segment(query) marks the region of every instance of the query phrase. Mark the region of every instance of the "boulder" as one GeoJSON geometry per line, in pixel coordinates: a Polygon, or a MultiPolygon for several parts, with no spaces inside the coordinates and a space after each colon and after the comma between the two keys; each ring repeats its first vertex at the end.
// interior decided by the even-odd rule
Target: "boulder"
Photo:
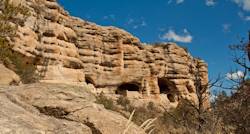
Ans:
{"type": "MultiPolygon", "coordinates": [[[[61,84],[31,84],[27,85],[4,87],[0,87],[0,128],[1,134],[13,133],[18,134],[42,134],[46,133],[51,134],[57,133],[62,134],[68,133],[73,134],[116,134],[123,133],[127,126],[128,119],[127,119],[118,113],[106,109],[101,105],[95,103],[95,96],[90,91],[89,86],[73,86],[61,84]]],[[[145,132],[133,123],[127,133],[132,134],[144,134],[145,132]]]]}
{"type": "Polygon", "coordinates": [[[14,72],[11,70],[7,68],[2,64],[0,64],[0,85],[7,85],[16,84],[20,83],[20,79],[18,75],[14,72]]]}

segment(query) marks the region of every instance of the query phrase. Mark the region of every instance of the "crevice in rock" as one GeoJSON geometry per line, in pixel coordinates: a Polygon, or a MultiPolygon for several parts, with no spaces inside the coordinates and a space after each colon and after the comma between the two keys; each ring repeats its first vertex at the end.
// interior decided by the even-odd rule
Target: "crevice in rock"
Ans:
{"type": "Polygon", "coordinates": [[[59,119],[65,119],[65,115],[66,116],[71,112],[66,111],[64,108],[58,107],[54,107],[46,106],[42,107],[34,106],[35,107],[39,110],[39,112],[45,115],[52,116],[59,119]]]}
{"type": "Polygon", "coordinates": [[[83,124],[87,126],[91,129],[92,133],[93,134],[102,134],[102,132],[97,128],[95,126],[92,122],[87,121],[83,123],[83,124]]]}
{"type": "Polygon", "coordinates": [[[90,129],[92,133],[93,134],[102,134],[102,133],[98,128],[97,129],[93,123],[87,120],[88,121],[77,121],[73,119],[67,117],[65,117],[71,113],[73,113],[81,110],[85,108],[78,109],[72,112],[69,112],[64,109],[64,108],[59,107],[55,107],[45,106],[43,107],[33,106],[36,107],[40,112],[41,113],[45,115],[54,117],[58,119],[61,119],[74,122],[79,123],[83,125],[85,125],[90,128],[90,129]]]}

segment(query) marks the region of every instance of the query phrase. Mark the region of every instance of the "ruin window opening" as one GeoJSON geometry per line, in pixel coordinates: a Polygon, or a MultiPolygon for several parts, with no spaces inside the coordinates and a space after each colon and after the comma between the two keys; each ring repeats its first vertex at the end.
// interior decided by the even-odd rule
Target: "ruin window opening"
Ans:
{"type": "Polygon", "coordinates": [[[171,85],[172,85],[167,79],[161,78],[159,79],[158,80],[158,84],[160,91],[161,94],[166,94],[170,92],[171,90],[171,85]]]}
{"type": "Polygon", "coordinates": [[[176,102],[177,101],[176,98],[176,92],[177,88],[176,88],[175,84],[166,78],[159,78],[158,81],[158,85],[160,90],[160,94],[165,94],[168,100],[172,103],[176,102]]]}
{"type": "Polygon", "coordinates": [[[116,94],[119,94],[126,95],[126,92],[139,92],[140,91],[140,87],[139,84],[133,83],[124,83],[122,84],[118,87],[118,88],[116,92],[116,94]]]}

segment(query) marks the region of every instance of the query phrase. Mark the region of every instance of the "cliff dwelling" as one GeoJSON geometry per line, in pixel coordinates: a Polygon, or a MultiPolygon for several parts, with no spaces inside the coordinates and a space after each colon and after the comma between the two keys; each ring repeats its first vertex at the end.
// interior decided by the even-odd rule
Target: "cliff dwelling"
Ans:
{"type": "MultiPolygon", "coordinates": [[[[183,48],[174,43],[145,44],[137,38],[129,33],[121,29],[113,27],[106,27],[97,25],[71,16],[59,6],[55,5],[55,2],[47,1],[45,6],[46,12],[39,13],[40,16],[31,15],[23,25],[18,27],[17,36],[11,39],[14,51],[21,54],[25,57],[30,57],[42,59],[46,59],[46,65],[41,63],[36,63],[37,71],[42,73],[46,67],[46,72],[39,82],[53,83],[78,84],[86,83],[94,85],[97,91],[103,91],[110,94],[120,94],[129,97],[135,97],[143,99],[151,99],[160,100],[164,97],[171,102],[176,102],[180,98],[187,98],[191,100],[196,100],[191,96],[195,92],[194,85],[194,72],[199,69],[203,83],[207,83],[208,79],[207,72],[207,64],[202,60],[194,58],[183,48]],[[185,83],[192,81],[189,86],[185,83]],[[52,6],[57,6],[57,8],[49,8],[52,6]]],[[[37,11],[30,6],[31,10],[37,11]]]]}
{"type": "Polygon", "coordinates": [[[124,83],[120,85],[117,89],[116,94],[118,94],[126,96],[126,97],[139,96],[141,92],[140,93],[141,88],[140,88],[139,84],[133,83],[124,83]]]}
{"type": "Polygon", "coordinates": [[[158,80],[158,84],[160,92],[160,94],[166,95],[167,99],[172,103],[176,102],[176,95],[175,95],[178,90],[175,86],[176,85],[172,82],[171,82],[166,78],[159,78],[158,80]]]}

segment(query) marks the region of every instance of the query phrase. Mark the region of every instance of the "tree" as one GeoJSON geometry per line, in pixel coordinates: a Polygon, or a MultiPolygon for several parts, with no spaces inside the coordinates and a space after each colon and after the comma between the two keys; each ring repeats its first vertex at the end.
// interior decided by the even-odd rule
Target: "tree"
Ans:
{"type": "Polygon", "coordinates": [[[250,30],[248,34],[249,38],[248,41],[244,41],[244,38],[241,39],[239,44],[230,45],[229,47],[230,49],[233,53],[233,62],[241,67],[247,71],[250,71],[250,64],[249,66],[250,58],[250,30]]]}
{"type": "Polygon", "coordinates": [[[248,33],[248,38],[249,36],[248,41],[249,39],[248,43],[247,48],[246,48],[248,56],[248,60],[250,61],[250,30],[248,33]]]}
{"type": "Polygon", "coordinates": [[[244,76],[239,78],[238,80],[230,79],[233,83],[236,83],[230,88],[235,90],[235,92],[230,96],[223,95],[219,95],[215,102],[215,112],[216,110],[218,116],[222,119],[224,124],[228,126],[228,130],[224,129],[224,131],[227,131],[237,133],[250,133],[250,112],[249,114],[250,108],[250,82],[249,78],[250,64],[249,66],[250,60],[250,31],[249,34],[249,41],[245,43],[242,39],[239,44],[233,45],[230,46],[230,48],[234,53],[233,57],[233,61],[237,66],[238,64],[240,68],[244,70],[244,76]]]}
{"type": "Polygon", "coordinates": [[[216,85],[221,79],[219,77],[215,80],[212,80],[208,82],[204,82],[204,76],[202,75],[203,71],[199,69],[203,66],[201,62],[196,62],[196,68],[197,68],[194,72],[194,78],[195,92],[194,92],[197,99],[198,100],[194,102],[189,100],[182,99],[176,109],[174,109],[170,111],[166,111],[163,116],[163,123],[166,124],[171,124],[176,128],[182,128],[181,132],[184,133],[202,133],[206,134],[209,133],[217,133],[220,131],[221,127],[220,121],[215,114],[214,110],[210,106],[209,98],[210,94],[209,93],[209,89],[210,89],[216,85]]]}

